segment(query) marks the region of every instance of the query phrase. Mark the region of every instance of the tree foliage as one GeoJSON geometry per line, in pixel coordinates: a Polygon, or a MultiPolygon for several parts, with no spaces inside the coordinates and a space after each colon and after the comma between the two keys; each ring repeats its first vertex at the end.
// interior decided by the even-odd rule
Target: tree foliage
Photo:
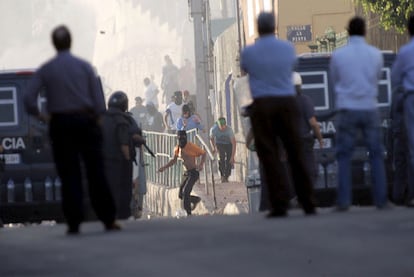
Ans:
{"type": "Polygon", "coordinates": [[[358,0],[362,5],[366,12],[371,12],[378,15],[380,20],[380,24],[387,30],[394,28],[402,34],[406,29],[406,24],[407,20],[411,14],[414,14],[414,0],[358,0]]]}

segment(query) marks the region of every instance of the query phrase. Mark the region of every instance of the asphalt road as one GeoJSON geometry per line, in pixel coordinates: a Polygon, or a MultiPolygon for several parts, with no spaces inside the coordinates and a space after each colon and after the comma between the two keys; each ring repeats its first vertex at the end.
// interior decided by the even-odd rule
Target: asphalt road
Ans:
{"type": "Polygon", "coordinates": [[[104,232],[100,222],[83,223],[80,236],[65,236],[66,225],[60,224],[44,224],[0,229],[0,276],[184,276],[344,276],[414,276],[414,209],[396,207],[389,210],[379,211],[372,207],[357,208],[353,207],[349,212],[343,213],[334,212],[330,209],[320,209],[317,216],[306,217],[298,210],[290,211],[289,217],[277,219],[265,219],[263,214],[229,216],[219,215],[194,216],[187,218],[157,218],[149,220],[127,221],[122,222],[124,229],[119,232],[104,232]]]}

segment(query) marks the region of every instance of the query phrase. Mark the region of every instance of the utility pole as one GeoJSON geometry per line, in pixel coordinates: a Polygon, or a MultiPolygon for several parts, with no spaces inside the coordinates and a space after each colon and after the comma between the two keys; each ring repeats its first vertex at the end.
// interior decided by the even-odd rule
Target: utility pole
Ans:
{"type": "Polygon", "coordinates": [[[220,4],[222,11],[222,18],[228,18],[228,11],[227,0],[221,0],[221,4],[220,4]]]}
{"type": "Polygon", "coordinates": [[[209,27],[207,26],[209,23],[208,0],[189,0],[190,12],[193,20],[194,30],[195,63],[196,83],[196,94],[197,110],[205,123],[205,128],[210,128],[209,120],[211,112],[209,106],[209,79],[208,77],[209,57],[208,53],[209,49],[209,27]]]}
{"type": "Polygon", "coordinates": [[[238,56],[240,60],[240,57],[242,49],[242,45],[243,43],[241,37],[241,30],[240,23],[241,25],[240,12],[240,5],[239,0],[237,0],[235,1],[236,9],[236,19],[237,23],[238,39],[238,56]]]}

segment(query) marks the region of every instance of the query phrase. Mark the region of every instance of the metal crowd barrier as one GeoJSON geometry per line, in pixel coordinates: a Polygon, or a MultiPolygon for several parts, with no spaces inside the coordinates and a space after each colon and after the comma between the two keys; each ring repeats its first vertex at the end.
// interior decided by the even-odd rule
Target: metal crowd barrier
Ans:
{"type": "MultiPolygon", "coordinates": [[[[178,159],[177,163],[162,173],[157,172],[159,168],[167,163],[173,156],[174,149],[178,142],[176,134],[143,131],[146,141],[147,146],[153,151],[156,157],[154,159],[148,152],[144,151],[144,160],[146,167],[146,171],[147,181],[173,188],[180,185],[183,172],[182,160],[178,159]]],[[[196,143],[197,130],[195,129],[187,132],[188,141],[196,143]]]]}

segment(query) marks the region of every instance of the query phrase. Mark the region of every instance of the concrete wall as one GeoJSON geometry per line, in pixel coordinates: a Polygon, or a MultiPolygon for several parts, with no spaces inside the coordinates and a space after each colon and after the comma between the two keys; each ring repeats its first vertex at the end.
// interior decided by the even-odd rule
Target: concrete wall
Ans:
{"type": "MultiPolygon", "coordinates": [[[[280,1],[274,1],[274,7],[277,20],[277,28],[276,32],[279,37],[283,39],[287,39],[288,30],[288,26],[297,26],[310,25],[311,35],[311,40],[294,43],[296,47],[297,53],[311,52],[308,45],[316,43],[317,37],[323,36],[328,27],[332,27],[336,33],[344,32],[348,21],[355,13],[354,5],[352,0],[311,0],[302,0],[280,1]]],[[[243,24],[246,44],[253,43],[257,37],[256,24],[256,18],[258,13],[265,8],[260,1],[254,0],[242,0],[241,4],[243,12],[243,24]]]]}

